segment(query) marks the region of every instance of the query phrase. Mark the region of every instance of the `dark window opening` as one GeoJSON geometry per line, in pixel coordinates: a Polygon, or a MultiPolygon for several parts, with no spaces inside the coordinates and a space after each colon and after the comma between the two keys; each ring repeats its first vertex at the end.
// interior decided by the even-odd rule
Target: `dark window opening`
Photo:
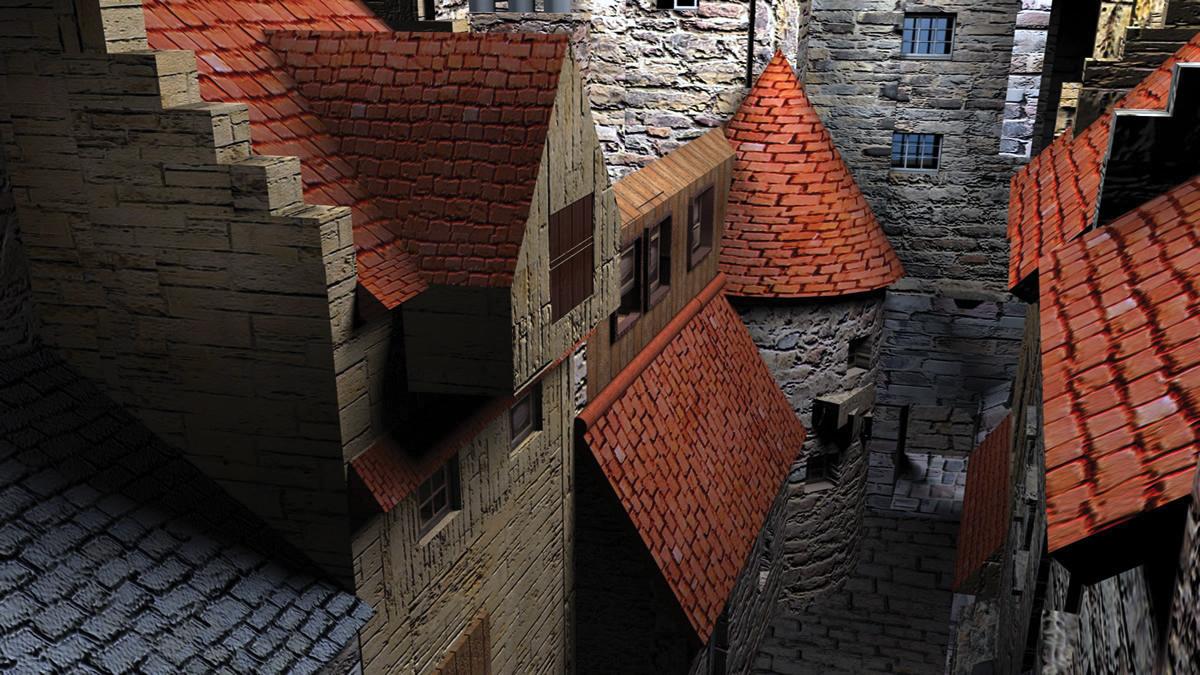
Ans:
{"type": "Polygon", "coordinates": [[[419,533],[423,535],[429,532],[451,514],[461,508],[459,489],[459,474],[458,459],[456,455],[440,467],[418,487],[419,533]]]}
{"type": "Polygon", "coordinates": [[[589,194],[551,216],[549,224],[550,288],[552,320],[556,321],[593,294],[593,261],[594,253],[593,230],[593,195],[589,194]]]}
{"type": "Polygon", "coordinates": [[[869,369],[871,366],[873,347],[873,341],[871,336],[867,335],[852,339],[849,344],[848,357],[848,367],[853,368],[869,369]]]}
{"type": "Polygon", "coordinates": [[[656,0],[656,6],[658,9],[693,10],[698,8],[698,0],[656,0]]]}
{"type": "Polygon", "coordinates": [[[510,447],[515,448],[531,435],[542,428],[542,412],[541,389],[540,384],[534,384],[529,391],[516,400],[510,410],[510,447]]]}
{"type": "Polygon", "coordinates": [[[688,254],[689,269],[693,268],[706,257],[711,250],[713,241],[714,219],[714,198],[712,188],[708,188],[692,199],[689,209],[688,222],[688,254]]]}
{"type": "Polygon", "coordinates": [[[902,55],[935,58],[946,58],[950,56],[953,42],[954,14],[907,14],[903,20],[902,55]]]}
{"type": "Polygon", "coordinates": [[[840,478],[841,464],[841,453],[827,453],[813,456],[806,461],[806,480],[807,484],[824,483],[836,485],[840,478]]]}
{"type": "Polygon", "coordinates": [[[670,282],[671,222],[669,217],[649,230],[646,236],[646,279],[647,295],[646,308],[652,307],[666,295],[670,282]]]}
{"type": "Polygon", "coordinates": [[[942,134],[923,134],[899,132],[894,132],[893,137],[891,163],[893,169],[916,171],[927,171],[939,169],[942,143],[942,134]]]}
{"type": "Polygon", "coordinates": [[[641,239],[639,238],[627,246],[621,251],[618,270],[619,274],[620,304],[617,311],[613,316],[612,336],[614,340],[627,332],[642,313],[641,266],[642,252],[641,239]]]}

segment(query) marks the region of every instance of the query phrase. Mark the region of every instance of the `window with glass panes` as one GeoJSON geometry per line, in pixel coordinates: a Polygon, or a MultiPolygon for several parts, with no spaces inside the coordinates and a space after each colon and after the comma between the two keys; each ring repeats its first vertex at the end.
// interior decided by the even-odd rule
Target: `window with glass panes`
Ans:
{"type": "Polygon", "coordinates": [[[612,334],[614,339],[624,333],[640,315],[642,310],[641,258],[642,254],[640,237],[621,250],[618,267],[620,290],[620,303],[617,311],[613,316],[614,322],[612,334]]]}
{"type": "Polygon", "coordinates": [[[457,456],[441,466],[427,479],[418,486],[418,497],[420,528],[421,533],[428,532],[449,514],[459,509],[458,460],[457,456]]]}
{"type": "Polygon", "coordinates": [[[515,401],[510,410],[510,447],[515,448],[531,435],[542,428],[542,410],[540,384],[535,384],[529,391],[515,401]]]}
{"type": "Polygon", "coordinates": [[[648,230],[646,237],[646,274],[647,296],[646,306],[650,307],[657,303],[665,294],[670,282],[670,274],[671,222],[668,218],[648,230]]]}
{"type": "Polygon", "coordinates": [[[942,142],[942,136],[938,134],[925,134],[896,132],[893,136],[891,159],[891,165],[893,169],[911,170],[935,170],[939,167],[942,142]]]}
{"type": "Polygon", "coordinates": [[[689,269],[694,267],[705,258],[711,249],[713,237],[713,193],[712,188],[708,188],[692,199],[689,209],[688,222],[688,255],[689,269]]]}
{"type": "Polygon", "coordinates": [[[904,17],[902,43],[902,55],[909,56],[946,58],[950,56],[953,42],[954,14],[909,14],[904,17]]]}

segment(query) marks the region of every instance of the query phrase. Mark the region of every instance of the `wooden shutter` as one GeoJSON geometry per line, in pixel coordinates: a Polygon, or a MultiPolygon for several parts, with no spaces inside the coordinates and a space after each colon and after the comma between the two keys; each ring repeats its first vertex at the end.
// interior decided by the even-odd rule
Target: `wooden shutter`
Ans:
{"type": "Polygon", "coordinates": [[[461,635],[455,640],[440,663],[434,671],[432,675],[491,675],[489,627],[487,614],[478,615],[461,635]]]}
{"type": "Polygon", "coordinates": [[[594,200],[592,194],[551,215],[549,228],[550,272],[552,319],[557,321],[593,293],[593,270],[594,248],[593,234],[594,200]]]}

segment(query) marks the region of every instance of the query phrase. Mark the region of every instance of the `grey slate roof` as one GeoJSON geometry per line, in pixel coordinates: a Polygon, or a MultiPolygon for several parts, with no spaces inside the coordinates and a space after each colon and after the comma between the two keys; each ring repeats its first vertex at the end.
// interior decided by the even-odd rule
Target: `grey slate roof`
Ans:
{"type": "Polygon", "coordinates": [[[364,603],[321,576],[310,563],[194,467],[47,350],[0,360],[0,672],[307,673],[320,669],[346,646],[371,612],[364,603]]]}

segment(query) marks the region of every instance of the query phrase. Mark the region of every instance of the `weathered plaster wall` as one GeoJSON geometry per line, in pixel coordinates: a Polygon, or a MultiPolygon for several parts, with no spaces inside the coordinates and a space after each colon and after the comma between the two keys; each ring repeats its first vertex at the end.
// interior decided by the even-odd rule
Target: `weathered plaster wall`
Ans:
{"type": "Polygon", "coordinates": [[[350,560],[333,357],[333,334],[348,324],[348,306],[330,302],[354,273],[349,210],[303,204],[298,162],[293,158],[252,156],[246,107],[200,101],[192,52],[146,52],[140,2],[107,2],[91,23],[56,14],[57,3],[32,3],[25,7],[4,6],[2,22],[17,29],[2,45],[7,94],[0,102],[12,124],[4,148],[29,262],[33,293],[45,341],[159,435],[327,569],[349,580],[350,560]]]}
{"type": "Polygon", "coordinates": [[[856,0],[813,0],[809,33],[808,66],[804,81],[808,93],[911,277],[983,280],[1000,288],[1007,277],[1006,215],[1009,177],[1017,160],[1001,156],[1000,138],[1019,0],[986,3],[973,0],[856,0]],[[942,11],[956,13],[957,27],[952,59],[924,60],[900,57],[904,11],[942,11]],[[936,173],[897,173],[889,168],[893,130],[944,134],[941,167],[936,173]]]}
{"type": "Polygon", "coordinates": [[[411,495],[386,514],[374,517],[354,535],[355,580],[358,594],[376,611],[361,634],[364,669],[368,673],[427,672],[480,612],[488,614],[492,673],[555,675],[565,671],[568,571],[566,564],[571,536],[569,503],[570,439],[574,409],[561,403],[569,394],[569,366],[563,363],[542,378],[543,428],[511,451],[508,415],[503,413],[458,452],[463,507],[432,533],[420,537],[416,495],[411,495]]]}

